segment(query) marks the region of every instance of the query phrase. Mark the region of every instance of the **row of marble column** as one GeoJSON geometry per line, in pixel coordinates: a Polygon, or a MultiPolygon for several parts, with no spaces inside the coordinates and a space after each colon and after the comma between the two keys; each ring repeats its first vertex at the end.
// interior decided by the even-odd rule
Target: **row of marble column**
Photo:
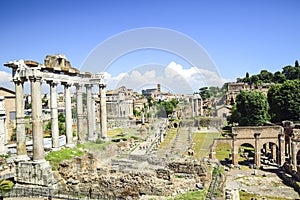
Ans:
{"type": "Polygon", "coordinates": [[[200,102],[200,116],[203,116],[203,102],[201,98],[194,97],[196,98],[192,98],[192,117],[199,116],[199,100],[200,102]]]}
{"type": "MultiPolygon", "coordinates": [[[[95,117],[94,102],[92,99],[92,88],[93,84],[85,84],[75,83],[76,88],[77,128],[78,142],[83,142],[86,140],[94,140],[97,138],[107,138],[106,108],[106,94],[105,90],[106,86],[105,84],[99,84],[100,110],[100,134],[95,137],[95,117]],[[83,108],[82,87],[86,86],[87,100],[87,137],[85,136],[85,132],[83,124],[84,117],[83,108]]],[[[30,86],[31,90],[32,122],[33,157],[35,161],[44,159],[43,127],[41,91],[42,77],[40,76],[29,76],[30,86]]],[[[26,148],[25,120],[24,117],[24,99],[23,94],[25,79],[19,78],[14,80],[16,93],[16,124],[17,150],[18,158],[22,160],[27,160],[28,158],[26,148]]],[[[52,147],[55,149],[60,147],[59,140],[58,115],[57,104],[57,86],[58,82],[52,81],[46,81],[50,85],[51,119],[52,147]]],[[[72,125],[73,124],[72,117],[71,92],[70,89],[72,85],[67,82],[61,81],[61,83],[64,87],[65,103],[65,112],[66,144],[67,147],[71,147],[75,146],[73,142],[72,125]]]]}

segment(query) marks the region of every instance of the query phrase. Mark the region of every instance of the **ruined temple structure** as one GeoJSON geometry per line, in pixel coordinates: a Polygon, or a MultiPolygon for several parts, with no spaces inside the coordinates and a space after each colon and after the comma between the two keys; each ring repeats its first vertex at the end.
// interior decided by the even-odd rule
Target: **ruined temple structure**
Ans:
{"type": "Polygon", "coordinates": [[[216,157],[216,147],[220,144],[225,143],[231,146],[232,152],[231,156],[233,165],[237,166],[239,157],[239,150],[242,144],[249,144],[254,147],[254,163],[257,167],[261,166],[261,154],[268,155],[268,159],[269,159],[275,162],[278,166],[282,166],[286,164],[290,165],[295,171],[300,163],[300,129],[299,125],[294,125],[294,123],[289,121],[283,121],[281,126],[264,126],[242,127],[233,127],[231,137],[227,138],[215,138],[213,143],[210,149],[210,158],[215,159],[216,157]]]}
{"type": "Polygon", "coordinates": [[[6,63],[3,65],[12,69],[13,81],[15,83],[16,103],[16,125],[17,147],[17,160],[18,164],[16,177],[17,183],[31,184],[43,186],[47,186],[51,185],[52,179],[52,174],[50,165],[44,159],[43,127],[41,89],[41,83],[49,84],[50,88],[51,116],[52,147],[55,149],[59,148],[58,110],[57,109],[57,84],[64,85],[66,129],[66,147],[72,147],[75,145],[73,140],[72,127],[71,96],[70,87],[76,86],[77,111],[76,115],[77,119],[77,128],[78,142],[82,142],[86,140],[94,140],[98,138],[107,138],[106,115],[106,94],[103,74],[98,74],[84,73],[72,67],[70,63],[63,54],[47,55],[43,64],[33,61],[15,60],[6,63]],[[30,159],[26,150],[26,142],[24,112],[24,82],[30,82],[31,95],[32,99],[32,129],[33,151],[33,158],[30,159]],[[97,136],[95,129],[95,114],[92,113],[93,109],[88,109],[92,107],[92,87],[95,85],[99,87],[100,111],[100,132],[97,136]],[[83,126],[83,105],[82,90],[84,86],[86,88],[87,98],[87,118],[88,130],[86,135],[83,126]]]}
{"type": "Polygon", "coordinates": [[[300,164],[300,126],[298,125],[296,125],[292,122],[288,121],[284,121],[283,123],[285,139],[285,155],[288,161],[288,164],[295,170],[300,171],[300,170],[297,170],[300,164]]]}
{"type": "Polygon", "coordinates": [[[196,93],[192,96],[191,100],[192,106],[192,117],[199,116],[203,116],[203,101],[200,95],[196,93]],[[199,112],[200,109],[200,114],[199,112]]]}

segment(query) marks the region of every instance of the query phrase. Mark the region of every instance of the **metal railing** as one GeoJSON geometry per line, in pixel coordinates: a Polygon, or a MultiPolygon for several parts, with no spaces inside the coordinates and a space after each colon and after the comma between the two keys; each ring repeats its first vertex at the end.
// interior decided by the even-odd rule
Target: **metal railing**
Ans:
{"type": "Polygon", "coordinates": [[[212,200],[216,198],[214,198],[215,194],[215,190],[218,183],[219,175],[219,169],[220,163],[218,162],[214,169],[216,172],[214,177],[213,178],[209,188],[208,192],[206,196],[206,199],[212,200]]]}
{"type": "Polygon", "coordinates": [[[0,194],[0,197],[8,198],[13,197],[13,198],[22,197],[42,197],[49,200],[56,199],[81,200],[84,199],[109,199],[113,200],[122,199],[122,198],[114,196],[104,195],[92,190],[76,192],[55,190],[54,189],[44,188],[33,188],[25,187],[23,188],[13,188],[13,190],[9,192],[0,194]]]}

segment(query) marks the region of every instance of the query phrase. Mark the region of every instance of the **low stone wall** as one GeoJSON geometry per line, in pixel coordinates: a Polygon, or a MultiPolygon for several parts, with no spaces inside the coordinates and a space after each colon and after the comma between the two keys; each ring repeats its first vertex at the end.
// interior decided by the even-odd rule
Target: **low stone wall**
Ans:
{"type": "Polygon", "coordinates": [[[171,162],[167,164],[168,169],[172,170],[174,173],[178,173],[193,174],[201,177],[202,176],[206,177],[207,173],[207,169],[205,165],[203,163],[197,162],[190,162],[184,161],[182,162],[171,162]]]}
{"type": "Polygon", "coordinates": [[[183,188],[192,188],[196,189],[196,184],[205,179],[206,175],[206,167],[199,162],[182,162],[184,163],[177,162],[169,163],[167,167],[159,166],[150,166],[147,163],[148,159],[139,157],[138,159],[143,161],[130,160],[126,158],[112,160],[111,165],[102,165],[98,163],[94,156],[90,154],[77,159],[75,161],[65,161],[61,163],[58,169],[59,189],[61,190],[77,192],[87,195],[88,191],[101,196],[107,196],[126,199],[126,197],[130,198],[137,199],[142,195],[167,196],[172,194],[179,189],[183,188]],[[175,173],[183,173],[193,175],[192,179],[178,179],[175,175],[175,173]]]}

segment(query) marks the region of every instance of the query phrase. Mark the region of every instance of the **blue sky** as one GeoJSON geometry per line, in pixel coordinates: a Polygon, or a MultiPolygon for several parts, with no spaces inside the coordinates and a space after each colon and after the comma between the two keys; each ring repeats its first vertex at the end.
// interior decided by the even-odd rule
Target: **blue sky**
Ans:
{"type": "MultiPolygon", "coordinates": [[[[299,13],[300,1],[294,0],[281,1],[277,0],[251,1],[224,1],[220,0],[204,1],[161,1],[157,0],[105,1],[98,1],[54,0],[50,1],[40,0],[12,0],[0,2],[0,84],[8,79],[4,77],[10,70],[1,65],[5,62],[16,59],[34,60],[42,63],[46,55],[60,53],[65,54],[73,66],[80,69],[88,56],[97,46],[115,35],[129,30],[146,27],[155,27],[173,30],[183,34],[198,43],[209,55],[216,66],[220,76],[225,80],[234,80],[238,77],[244,76],[246,72],[253,74],[258,74],[262,68],[273,72],[281,70],[284,65],[294,64],[296,59],[300,60],[300,26],[299,13]]],[[[113,78],[120,74],[128,72],[144,63],[156,63],[167,66],[172,62],[181,65],[183,69],[191,68],[190,64],[178,56],[164,52],[147,50],[124,55],[112,64],[109,72],[113,78]]]]}

